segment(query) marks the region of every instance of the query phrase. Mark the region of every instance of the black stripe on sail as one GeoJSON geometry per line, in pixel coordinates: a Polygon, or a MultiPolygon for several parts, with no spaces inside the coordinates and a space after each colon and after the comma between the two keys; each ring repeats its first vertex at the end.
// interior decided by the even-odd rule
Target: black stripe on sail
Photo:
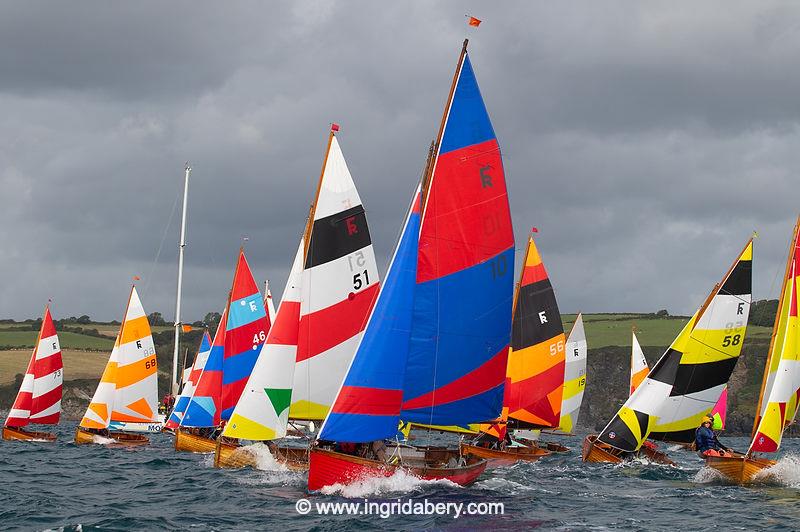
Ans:
{"type": "Polygon", "coordinates": [[[371,244],[370,235],[363,206],[360,205],[315,221],[313,227],[305,264],[305,270],[323,264],[324,264],[348,255],[371,244]]]}
{"type": "Polygon", "coordinates": [[[752,262],[748,260],[740,260],[736,265],[720,290],[720,293],[732,295],[747,295],[752,293],[752,262]]]}
{"type": "Polygon", "coordinates": [[[678,369],[674,384],[670,396],[676,396],[689,394],[698,392],[722,385],[726,384],[730,378],[739,357],[734,357],[712,362],[699,364],[682,364],[678,369]]]}
{"type": "Polygon", "coordinates": [[[676,378],[682,353],[670,347],[665,354],[659,360],[648,375],[648,378],[670,385],[674,383],[676,378]]]}
{"type": "Polygon", "coordinates": [[[639,424],[640,434],[647,434],[649,427],[650,419],[651,419],[649,415],[642,412],[636,411],[634,409],[634,413],[639,424]]]}
{"type": "Polygon", "coordinates": [[[688,429],[686,430],[671,432],[653,432],[649,434],[649,439],[668,442],[686,444],[694,442],[696,429],[688,429]]]}
{"type": "Polygon", "coordinates": [[[520,287],[519,289],[513,321],[511,347],[515,350],[520,350],[550,339],[564,333],[562,322],[553,290],[549,278],[520,287]]]}
{"type": "Polygon", "coordinates": [[[608,426],[598,437],[599,440],[621,450],[631,452],[636,451],[639,446],[638,441],[628,426],[622,420],[617,414],[608,426]]]}

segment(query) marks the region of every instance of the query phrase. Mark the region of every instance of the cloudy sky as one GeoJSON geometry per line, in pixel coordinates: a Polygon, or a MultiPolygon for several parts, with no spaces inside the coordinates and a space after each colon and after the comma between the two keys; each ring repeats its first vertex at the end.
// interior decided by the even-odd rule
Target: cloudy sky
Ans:
{"type": "Polygon", "coordinates": [[[138,274],[145,309],[173,317],[183,162],[192,161],[183,315],[191,321],[223,306],[242,235],[249,236],[246,250],[258,279],[269,278],[279,298],[319,173],[329,122],[341,123],[339,140],[366,207],[379,263],[384,266],[441,115],[462,39],[469,35],[471,56],[503,153],[519,249],[531,225],[539,228],[538,242],[563,312],[648,311],[692,312],[720,278],[754,229],[759,230],[754,266],[756,298],[776,297],[794,218],[800,210],[800,68],[800,6],[767,1],[682,3],[656,2],[376,2],[372,1],[228,2],[1,2],[0,8],[0,317],[36,317],[51,296],[56,317],[85,314],[105,320],[121,318],[131,277],[138,274]],[[466,27],[465,12],[484,19],[478,31],[466,27]]]}

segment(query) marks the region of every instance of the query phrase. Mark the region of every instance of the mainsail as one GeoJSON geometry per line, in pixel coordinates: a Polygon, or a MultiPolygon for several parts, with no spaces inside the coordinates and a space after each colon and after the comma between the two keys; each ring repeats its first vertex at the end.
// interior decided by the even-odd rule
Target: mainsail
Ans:
{"type": "Polygon", "coordinates": [[[800,394],[800,342],[798,338],[798,276],[800,276],[800,244],[800,218],[798,218],[793,237],[776,318],[773,331],[773,335],[765,368],[765,384],[760,397],[753,437],[748,452],[776,452],[780,446],[784,428],[794,419],[800,394]]]}
{"type": "Polygon", "coordinates": [[[223,366],[222,371],[221,420],[228,420],[243,391],[271,327],[263,304],[263,300],[242,249],[240,249],[238,260],[228,304],[225,328],[223,366]]]}
{"type": "Polygon", "coordinates": [[[565,339],[563,327],[554,292],[532,235],[529,239],[515,302],[505,390],[504,407],[508,409],[508,422],[517,428],[531,429],[556,428],[560,425],[561,406],[565,376],[565,339]]]}
{"type": "Polygon", "coordinates": [[[508,356],[513,290],[514,241],[500,149],[467,52],[465,42],[438,135],[434,155],[423,183],[413,319],[403,396],[402,417],[405,421],[435,425],[458,425],[495,419],[501,412],[508,356]]]}
{"type": "Polygon", "coordinates": [[[649,372],[648,364],[634,330],[632,330],[631,364],[629,394],[631,396],[643,381],[649,372]]]}
{"type": "Polygon", "coordinates": [[[362,442],[395,436],[401,418],[412,423],[435,425],[460,425],[497,418],[501,411],[510,335],[513,291],[513,236],[499,147],[475,79],[465,42],[441,125],[422,183],[412,202],[384,284],[362,340],[319,437],[324,440],[362,442]]]}
{"type": "Polygon", "coordinates": [[[717,401],[734,368],[743,344],[751,300],[752,238],[720,283],[711,293],[701,308],[697,311],[643,381],[597,438],[618,449],[631,452],[638,450],[646,438],[660,439],[689,443],[693,440],[696,427],[717,401]]]}
{"type": "Polygon", "coordinates": [[[142,423],[157,422],[157,360],[148,320],[134,285],[131,290],[126,312],[109,359],[94,395],[80,424],[84,428],[102,429],[108,427],[111,421],[142,423]]]}
{"type": "Polygon", "coordinates": [[[6,427],[23,427],[30,423],[43,424],[58,424],[60,418],[63,376],[63,366],[59,340],[50,313],[48,305],[44,312],[41,328],[20,388],[5,422],[6,427]]]}
{"type": "Polygon", "coordinates": [[[355,351],[378,293],[379,278],[364,208],[332,127],[315,200],[277,313],[274,333],[270,335],[231,420],[224,430],[224,436],[262,441],[284,437],[289,419],[323,420],[328,412],[355,351]]]}
{"type": "Polygon", "coordinates": [[[164,427],[174,430],[180,425],[187,407],[193,395],[211,351],[211,339],[207,330],[202,335],[201,343],[180,394],[175,401],[175,405],[171,414],[164,427]]]}
{"type": "Polygon", "coordinates": [[[588,349],[583,323],[582,314],[579,313],[567,339],[565,351],[566,359],[560,422],[558,430],[565,433],[573,433],[576,427],[586,384],[586,369],[588,349]]]}

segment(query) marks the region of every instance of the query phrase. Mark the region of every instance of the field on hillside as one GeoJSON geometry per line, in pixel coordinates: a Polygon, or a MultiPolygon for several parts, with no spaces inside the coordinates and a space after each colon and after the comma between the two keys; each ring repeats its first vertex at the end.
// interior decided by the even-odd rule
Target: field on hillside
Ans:
{"type": "MultiPolygon", "coordinates": [[[[62,353],[65,380],[88,378],[98,379],[102,372],[108,359],[108,353],[102,352],[81,351],[69,349],[63,349],[62,353]]],[[[31,355],[31,351],[27,349],[0,351],[0,386],[13,382],[16,374],[24,373],[31,355]]]]}
{"type": "MultiPolygon", "coordinates": [[[[644,346],[669,346],[690,318],[682,317],[656,318],[648,315],[632,314],[583,314],[588,347],[590,350],[609,346],[631,346],[631,327],[636,325],[636,333],[640,344],[644,346]]],[[[749,325],[745,336],[749,338],[764,338],[768,340],[772,332],[772,328],[749,325]]],[[[575,320],[575,314],[562,315],[565,331],[568,335],[575,320]]]]}
{"type": "MultiPolygon", "coordinates": [[[[62,331],[58,333],[60,344],[63,349],[76,349],[106,351],[110,350],[113,346],[114,340],[111,338],[91,336],[70,332],[62,331]]],[[[38,331],[12,331],[0,329],[0,346],[13,347],[33,347],[38,335],[38,331]]]]}

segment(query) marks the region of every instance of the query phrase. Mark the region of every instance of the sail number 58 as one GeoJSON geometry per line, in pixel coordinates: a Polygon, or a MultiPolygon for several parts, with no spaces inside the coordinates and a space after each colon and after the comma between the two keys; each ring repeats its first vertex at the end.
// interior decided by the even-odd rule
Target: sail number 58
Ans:
{"type": "Polygon", "coordinates": [[[724,336],[722,344],[723,347],[727,347],[732,345],[735,346],[739,344],[741,340],[741,334],[737,334],[735,335],[728,335],[724,336]]]}

